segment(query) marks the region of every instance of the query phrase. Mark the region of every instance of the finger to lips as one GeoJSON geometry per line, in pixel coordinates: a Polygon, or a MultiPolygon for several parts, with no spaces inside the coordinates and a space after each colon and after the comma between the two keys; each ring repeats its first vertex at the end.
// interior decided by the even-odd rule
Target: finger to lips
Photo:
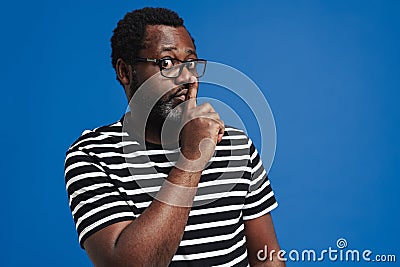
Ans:
{"type": "Polygon", "coordinates": [[[192,109],[196,107],[196,103],[197,89],[195,86],[189,86],[188,91],[186,95],[186,101],[188,102],[186,106],[188,110],[189,109],[192,109]]]}

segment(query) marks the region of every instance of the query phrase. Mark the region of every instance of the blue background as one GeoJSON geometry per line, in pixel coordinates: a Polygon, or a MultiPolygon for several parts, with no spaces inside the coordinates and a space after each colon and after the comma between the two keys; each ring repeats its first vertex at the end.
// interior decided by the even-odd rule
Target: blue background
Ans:
{"type": "MultiPolygon", "coordinates": [[[[144,6],[164,6],[176,10],[185,20],[186,26],[195,37],[200,57],[230,65],[244,72],[262,89],[274,113],[277,130],[277,148],[275,160],[269,175],[280,206],[272,213],[281,247],[286,250],[321,249],[336,248],[337,238],[346,238],[349,249],[370,249],[376,254],[395,254],[400,258],[399,203],[398,197],[400,172],[399,138],[400,110],[398,105],[400,94],[400,15],[400,1],[359,1],[102,1],[3,1],[0,5],[0,57],[2,137],[2,160],[0,237],[2,244],[0,266],[91,266],[89,259],[79,246],[64,187],[63,168],[65,152],[69,146],[84,130],[113,122],[119,119],[126,107],[125,97],[111,67],[109,39],[117,22],[127,11],[144,6]]],[[[321,263],[288,263],[289,266],[362,266],[366,263],[325,262],[321,263]]],[[[395,266],[395,263],[370,264],[372,266],[395,266]]],[[[261,142],[255,135],[255,144],[261,142]]]]}

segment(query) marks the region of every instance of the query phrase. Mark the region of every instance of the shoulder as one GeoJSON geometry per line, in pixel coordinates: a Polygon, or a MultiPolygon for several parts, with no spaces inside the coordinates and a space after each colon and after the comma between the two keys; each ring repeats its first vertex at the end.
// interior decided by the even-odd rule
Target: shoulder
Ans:
{"type": "Polygon", "coordinates": [[[224,136],[240,136],[248,138],[248,137],[244,130],[228,125],[226,125],[225,128],[224,136]]]}
{"type": "Polygon", "coordinates": [[[226,125],[224,135],[221,141],[216,145],[217,156],[230,156],[245,157],[250,159],[250,156],[254,150],[252,141],[248,136],[244,130],[234,127],[226,125]]]}
{"type": "Polygon", "coordinates": [[[234,127],[227,125],[225,129],[224,135],[221,142],[217,144],[216,150],[220,151],[228,149],[234,154],[247,154],[251,163],[257,156],[258,159],[258,152],[253,142],[244,130],[234,127]]]}
{"type": "Polygon", "coordinates": [[[119,142],[124,134],[122,130],[122,125],[121,121],[117,121],[117,122],[107,125],[99,127],[89,130],[84,130],[79,138],[77,138],[75,142],[73,142],[66,152],[67,154],[78,150],[85,150],[97,145],[119,142]]]}
{"type": "Polygon", "coordinates": [[[253,146],[252,140],[251,139],[244,130],[237,128],[232,126],[226,125],[224,135],[222,139],[221,145],[228,144],[228,143],[232,145],[238,145],[240,144],[248,146],[248,147],[253,146]]]}
{"type": "Polygon", "coordinates": [[[225,127],[224,137],[223,135],[223,140],[241,140],[247,142],[250,140],[250,139],[244,130],[234,127],[227,125],[225,127]]]}

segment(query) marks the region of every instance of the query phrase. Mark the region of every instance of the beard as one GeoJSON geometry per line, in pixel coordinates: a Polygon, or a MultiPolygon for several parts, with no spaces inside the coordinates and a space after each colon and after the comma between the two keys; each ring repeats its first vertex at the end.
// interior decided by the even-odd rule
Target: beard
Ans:
{"type": "Polygon", "coordinates": [[[174,104],[173,97],[165,100],[164,97],[157,101],[152,110],[150,114],[150,118],[152,115],[159,118],[163,121],[168,120],[177,123],[181,121],[182,115],[182,108],[176,105],[179,105],[175,103],[174,104]]]}
{"type": "Polygon", "coordinates": [[[146,130],[152,129],[161,134],[161,139],[168,143],[173,148],[179,147],[179,136],[181,125],[181,120],[183,111],[181,106],[177,106],[179,105],[173,97],[174,95],[170,96],[167,94],[157,101],[152,108],[146,123],[146,130]]]}
{"type": "MultiPolygon", "coordinates": [[[[143,93],[140,97],[140,101],[139,106],[137,110],[143,111],[147,111],[151,110],[148,116],[147,120],[147,124],[156,125],[161,125],[166,122],[171,123],[178,126],[181,121],[183,111],[179,104],[182,103],[173,98],[176,95],[166,93],[159,99],[154,103],[154,98],[147,96],[143,93]]],[[[131,86],[131,91],[133,95],[138,87],[138,84],[134,81],[131,86]]]]}

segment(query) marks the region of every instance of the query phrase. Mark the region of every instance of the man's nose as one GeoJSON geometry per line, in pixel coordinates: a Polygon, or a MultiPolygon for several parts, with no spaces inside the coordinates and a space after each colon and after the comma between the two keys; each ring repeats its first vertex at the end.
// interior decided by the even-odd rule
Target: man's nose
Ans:
{"type": "Polygon", "coordinates": [[[188,66],[185,64],[183,64],[179,67],[181,68],[180,75],[176,78],[175,79],[175,83],[178,84],[192,83],[195,82],[196,79],[194,75],[190,70],[189,72],[188,66]]]}

